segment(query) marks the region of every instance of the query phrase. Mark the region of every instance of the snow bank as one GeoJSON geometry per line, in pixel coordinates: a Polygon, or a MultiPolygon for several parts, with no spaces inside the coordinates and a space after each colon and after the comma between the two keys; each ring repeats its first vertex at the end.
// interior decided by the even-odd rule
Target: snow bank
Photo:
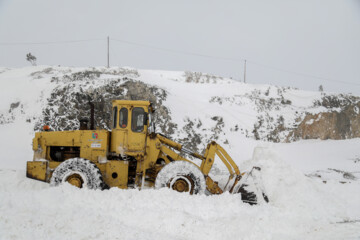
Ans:
{"type": "Polygon", "coordinates": [[[356,222],[360,215],[360,184],[354,183],[346,185],[334,182],[325,184],[320,181],[307,177],[284,162],[270,149],[262,148],[256,152],[254,159],[243,164],[255,164],[262,167],[262,176],[271,203],[254,206],[243,203],[239,195],[224,194],[213,196],[200,195],[192,196],[175,192],[167,189],[153,190],[123,190],[115,188],[103,191],[79,189],[67,184],[56,187],[50,187],[44,183],[25,178],[25,171],[0,170],[0,239],[195,239],[341,239],[355,239],[360,236],[360,224],[356,222]]]}
{"type": "Polygon", "coordinates": [[[329,222],[333,223],[347,221],[350,219],[360,219],[360,205],[358,204],[360,199],[360,186],[359,182],[351,182],[344,184],[337,181],[323,181],[319,179],[310,178],[281,159],[281,158],[271,145],[261,145],[254,149],[253,158],[241,165],[241,169],[248,169],[253,166],[257,166],[261,168],[261,175],[265,190],[270,200],[271,205],[287,210],[288,212],[298,216],[300,222],[319,222],[324,223],[329,222]]]}

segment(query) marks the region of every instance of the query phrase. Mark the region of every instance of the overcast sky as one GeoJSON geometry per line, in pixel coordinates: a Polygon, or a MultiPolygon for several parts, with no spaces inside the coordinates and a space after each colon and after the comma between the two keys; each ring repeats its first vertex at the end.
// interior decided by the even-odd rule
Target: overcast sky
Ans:
{"type": "Polygon", "coordinates": [[[0,67],[19,67],[31,65],[25,60],[26,53],[30,52],[38,58],[38,65],[86,66],[105,66],[107,58],[106,51],[106,38],[110,35],[110,66],[127,66],[146,69],[179,70],[201,71],[243,81],[244,72],[244,59],[247,59],[247,82],[297,87],[302,89],[317,91],[320,84],[328,91],[360,94],[360,0],[231,0],[183,0],[179,1],[163,0],[144,0],[140,1],[106,0],[101,1],[87,0],[22,0],[0,0],[0,67]]]}

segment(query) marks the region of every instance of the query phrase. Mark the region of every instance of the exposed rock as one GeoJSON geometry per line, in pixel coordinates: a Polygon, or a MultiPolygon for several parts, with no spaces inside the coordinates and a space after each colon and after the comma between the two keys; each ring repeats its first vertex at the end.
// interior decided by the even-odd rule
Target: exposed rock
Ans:
{"type": "Polygon", "coordinates": [[[338,95],[326,95],[324,92],[321,101],[315,101],[314,105],[317,106],[322,106],[328,109],[335,109],[344,108],[352,104],[354,104],[360,101],[360,98],[355,96],[349,95],[340,94],[338,95]]]}
{"type": "Polygon", "coordinates": [[[20,103],[21,102],[14,102],[16,103],[12,103],[10,104],[10,108],[9,112],[10,112],[14,109],[19,107],[20,103]]]}
{"type": "MultiPolygon", "coordinates": [[[[241,133],[248,137],[252,137],[257,140],[261,140],[273,142],[279,142],[284,140],[289,133],[294,128],[294,124],[297,126],[301,120],[294,123],[294,120],[286,119],[289,115],[284,116],[283,112],[292,112],[289,118],[295,119],[302,119],[305,115],[304,111],[295,111],[293,106],[291,100],[287,99],[286,95],[288,91],[292,91],[294,89],[282,87],[275,87],[271,86],[265,90],[255,89],[249,93],[246,93],[242,95],[236,95],[229,97],[224,97],[214,96],[210,98],[210,103],[217,103],[220,105],[235,105],[244,106],[250,103],[255,104],[256,116],[256,120],[251,131],[241,129],[241,133]]],[[[304,109],[298,108],[302,110],[304,109]]]]}
{"type": "MultiPolygon", "coordinates": [[[[288,135],[287,141],[302,139],[344,139],[351,138],[360,137],[360,116],[359,112],[360,106],[360,101],[359,103],[348,105],[342,110],[338,112],[336,111],[326,112],[315,114],[308,114],[303,120],[297,128],[288,135]]],[[[340,106],[337,102],[335,105],[340,106]]]]}
{"type": "Polygon", "coordinates": [[[30,76],[31,76],[35,79],[39,79],[43,78],[43,75],[50,74],[54,73],[53,72],[53,70],[50,66],[49,68],[46,68],[41,71],[37,71],[30,74],[30,76]]]}
{"type": "Polygon", "coordinates": [[[0,124],[5,124],[14,122],[15,119],[17,114],[24,114],[24,108],[23,104],[19,101],[17,102],[11,103],[9,109],[6,113],[0,113],[0,124]]]}
{"type": "Polygon", "coordinates": [[[196,83],[217,83],[217,80],[224,80],[220,77],[219,77],[212,75],[206,74],[199,72],[193,72],[187,71],[184,73],[185,81],[189,83],[191,82],[196,83]]]}
{"type": "Polygon", "coordinates": [[[186,123],[182,130],[185,134],[185,136],[186,137],[174,139],[178,142],[183,145],[183,147],[191,150],[195,152],[199,152],[199,146],[201,145],[202,141],[202,136],[195,130],[198,128],[203,124],[201,122],[198,118],[193,121],[188,118],[184,120],[186,123]]]}

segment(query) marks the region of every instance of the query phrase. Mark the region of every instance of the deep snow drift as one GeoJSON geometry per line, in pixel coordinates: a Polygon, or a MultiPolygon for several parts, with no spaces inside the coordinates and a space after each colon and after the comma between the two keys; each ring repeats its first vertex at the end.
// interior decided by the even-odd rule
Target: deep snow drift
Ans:
{"type": "Polygon", "coordinates": [[[26,179],[23,171],[0,170],[1,185],[0,190],[0,227],[1,239],[153,239],[346,239],[358,239],[360,231],[359,217],[360,213],[360,184],[356,181],[343,184],[333,180],[325,184],[319,179],[309,178],[280,159],[272,149],[261,147],[253,159],[242,164],[262,166],[262,177],[271,203],[252,206],[242,202],[240,196],[227,194],[213,196],[180,194],[166,189],[158,190],[122,190],[114,188],[103,191],[80,190],[67,184],[57,187],[50,187],[46,184],[26,179]]]}
{"type": "MultiPolygon", "coordinates": [[[[243,203],[238,195],[225,194],[217,196],[189,196],[164,189],[128,190],[113,189],[101,191],[80,190],[66,184],[59,187],[51,187],[47,184],[25,178],[26,161],[32,159],[31,143],[35,120],[42,117],[42,110],[52,90],[62,83],[50,82],[51,78],[82,70],[69,68],[55,68],[49,73],[43,73],[48,67],[17,69],[0,69],[0,77],[3,87],[0,91],[2,98],[0,105],[0,134],[0,144],[3,157],[0,161],[0,239],[360,239],[360,139],[318,141],[314,140],[271,144],[245,137],[246,130],[251,131],[258,114],[253,103],[247,97],[259,90],[271,89],[269,95],[276,94],[276,88],[272,86],[237,83],[227,79],[201,79],[196,82],[186,82],[181,72],[139,70],[136,79],[166,89],[168,96],[165,103],[170,108],[172,118],[178,127],[172,138],[183,139],[187,133],[184,128],[190,119],[211,127],[194,132],[203,138],[202,147],[211,136],[218,136],[217,141],[223,145],[244,172],[255,165],[261,167],[264,186],[271,202],[253,206],[243,203]],[[214,127],[213,116],[223,116],[224,125],[220,130],[214,127]],[[236,123],[243,129],[234,132],[236,123]],[[212,131],[220,131],[217,135],[212,131]]],[[[284,96],[293,103],[274,113],[274,119],[283,114],[292,120],[294,112],[310,107],[309,111],[319,111],[319,108],[311,108],[313,100],[321,98],[319,93],[289,89],[284,96]]],[[[224,176],[223,166],[219,162],[210,174],[221,180],[224,176]]],[[[104,82],[114,77],[110,75],[100,80],[104,82]]]]}

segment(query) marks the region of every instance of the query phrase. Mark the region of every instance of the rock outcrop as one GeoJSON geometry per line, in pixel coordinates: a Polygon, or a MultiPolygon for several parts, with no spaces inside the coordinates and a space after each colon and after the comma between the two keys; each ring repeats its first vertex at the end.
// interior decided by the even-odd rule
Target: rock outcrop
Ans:
{"type": "Polygon", "coordinates": [[[339,111],[324,112],[316,114],[308,114],[294,131],[291,132],[287,138],[287,141],[290,141],[302,139],[320,139],[324,140],[329,139],[344,139],[360,137],[360,101],[359,103],[348,105],[343,109],[339,111]]]}

